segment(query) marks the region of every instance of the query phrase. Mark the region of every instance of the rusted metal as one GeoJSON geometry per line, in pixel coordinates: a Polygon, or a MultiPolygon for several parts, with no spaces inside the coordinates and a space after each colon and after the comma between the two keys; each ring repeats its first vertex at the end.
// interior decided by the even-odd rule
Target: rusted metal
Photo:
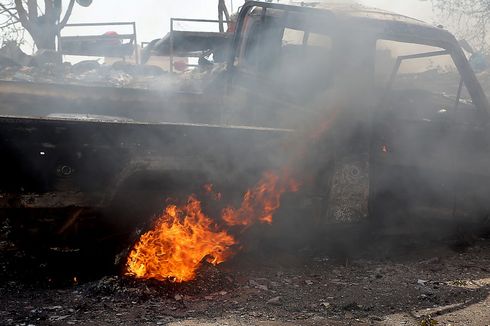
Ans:
{"type": "Polygon", "coordinates": [[[72,27],[82,27],[125,26],[129,26],[133,29],[131,34],[105,35],[62,36],[59,37],[58,51],[65,55],[119,57],[125,57],[134,55],[136,64],[140,63],[139,56],[138,42],[136,26],[136,22],[103,22],[99,23],[72,23],[65,26],[64,31],[72,27]],[[127,44],[119,44],[109,43],[114,40],[122,41],[126,40],[130,42],[127,44]]]}

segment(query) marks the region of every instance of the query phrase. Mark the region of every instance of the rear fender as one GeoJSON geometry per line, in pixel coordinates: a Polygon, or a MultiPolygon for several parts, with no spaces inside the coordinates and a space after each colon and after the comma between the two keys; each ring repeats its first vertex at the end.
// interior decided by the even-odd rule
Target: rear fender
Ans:
{"type": "MultiPolygon", "coordinates": [[[[116,177],[112,185],[105,195],[102,206],[107,207],[111,205],[117,194],[124,190],[129,180],[135,176],[143,174],[155,179],[162,179],[166,177],[192,175],[205,175],[203,169],[203,165],[194,159],[188,158],[164,157],[165,158],[153,159],[144,159],[134,160],[127,164],[125,168],[121,170],[116,177]]],[[[188,180],[189,185],[193,180],[188,180]]],[[[186,182],[186,180],[182,180],[182,182],[186,182]]]]}

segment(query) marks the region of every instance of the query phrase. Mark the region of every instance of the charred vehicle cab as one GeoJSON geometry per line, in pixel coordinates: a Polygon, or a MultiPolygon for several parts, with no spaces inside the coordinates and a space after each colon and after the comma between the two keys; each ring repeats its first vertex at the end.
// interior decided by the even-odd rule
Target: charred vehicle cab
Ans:
{"type": "Polygon", "coordinates": [[[358,221],[370,216],[374,218],[386,215],[393,218],[401,213],[405,216],[457,217],[464,218],[483,216],[488,209],[485,198],[489,192],[487,167],[489,132],[487,128],[488,104],[487,99],[457,40],[447,31],[404,16],[357,6],[316,3],[293,7],[279,4],[247,3],[241,12],[229,67],[232,97],[240,99],[231,108],[233,122],[245,119],[251,125],[298,129],[306,128],[311,135],[328,125],[321,139],[322,155],[316,155],[316,169],[310,170],[318,174],[314,192],[324,200],[326,220],[339,222],[358,221]]]}
{"type": "MultiPolygon", "coordinates": [[[[93,209],[141,217],[141,208],[152,210],[155,200],[161,205],[162,196],[178,196],[207,182],[220,185],[225,189],[246,189],[266,169],[279,169],[287,165],[301,176],[302,196],[313,198],[321,223],[360,222],[383,216],[389,219],[398,215],[464,218],[484,217],[490,209],[487,198],[490,193],[490,137],[487,99],[458,42],[448,31],[396,14],[352,5],[332,5],[319,2],[296,5],[249,1],[241,8],[226,67],[213,69],[207,86],[202,93],[160,92],[81,86],[1,82],[0,87],[0,146],[2,153],[0,208],[24,223],[29,215],[37,221],[48,212],[61,208],[67,213],[50,224],[55,233],[64,234],[83,218],[91,219],[93,209]]],[[[116,218],[115,224],[126,223],[116,218]]]]}

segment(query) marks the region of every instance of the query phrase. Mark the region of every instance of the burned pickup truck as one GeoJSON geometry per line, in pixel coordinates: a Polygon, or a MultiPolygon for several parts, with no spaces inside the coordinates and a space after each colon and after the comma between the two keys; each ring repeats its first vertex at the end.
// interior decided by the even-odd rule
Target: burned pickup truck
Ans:
{"type": "Polygon", "coordinates": [[[229,47],[229,59],[226,65],[212,67],[208,84],[201,93],[13,82],[0,82],[0,148],[2,153],[0,205],[13,224],[28,225],[27,221],[47,221],[54,233],[67,234],[94,210],[117,216],[114,224],[124,224],[123,215],[140,219],[168,197],[184,196],[207,183],[217,184],[222,191],[242,191],[254,183],[264,170],[292,169],[301,184],[298,196],[310,199],[319,223],[400,220],[424,216],[463,219],[485,217],[490,208],[487,198],[490,193],[490,135],[487,99],[458,42],[448,31],[399,15],[358,6],[303,2],[299,5],[268,3],[249,1],[241,8],[233,41],[229,47]],[[46,218],[55,210],[64,210],[56,219],[46,218]]]}

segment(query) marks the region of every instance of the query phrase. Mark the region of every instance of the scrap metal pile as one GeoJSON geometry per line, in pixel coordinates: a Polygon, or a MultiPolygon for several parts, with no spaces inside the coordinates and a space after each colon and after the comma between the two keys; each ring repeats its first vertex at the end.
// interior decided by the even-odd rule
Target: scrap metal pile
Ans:
{"type": "Polygon", "coordinates": [[[100,63],[99,60],[86,60],[73,64],[69,62],[62,62],[61,56],[53,51],[42,51],[32,56],[26,54],[14,43],[6,43],[0,50],[0,80],[41,83],[85,85],[107,87],[119,87],[158,90],[175,90],[185,87],[189,90],[199,91],[200,83],[197,71],[190,71],[180,74],[178,78],[158,66],[152,65],[138,65],[122,61],[117,61],[111,64],[100,63]]]}

